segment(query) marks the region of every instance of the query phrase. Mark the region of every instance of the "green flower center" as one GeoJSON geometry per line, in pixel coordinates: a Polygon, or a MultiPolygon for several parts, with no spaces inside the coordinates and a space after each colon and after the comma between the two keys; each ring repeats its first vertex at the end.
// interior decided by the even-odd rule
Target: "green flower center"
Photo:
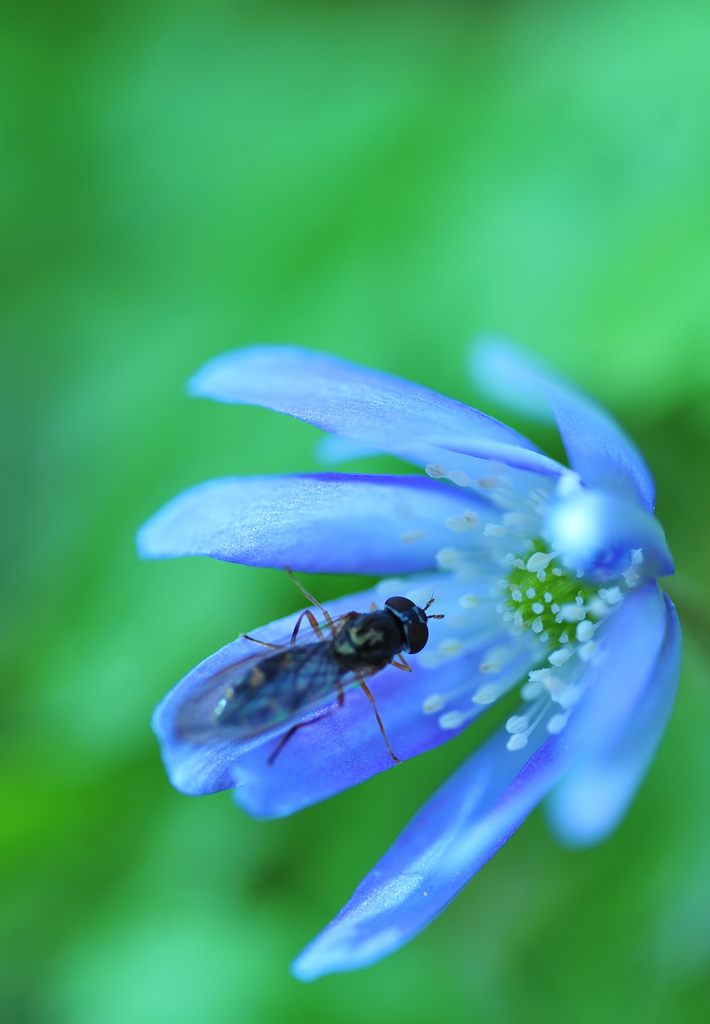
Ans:
{"type": "Polygon", "coordinates": [[[556,647],[574,639],[584,642],[592,637],[594,624],[603,616],[605,609],[597,591],[569,571],[552,565],[556,554],[549,551],[542,541],[536,540],[528,557],[516,559],[505,581],[505,589],[508,595],[504,606],[505,618],[519,629],[531,629],[542,641],[556,647]]]}

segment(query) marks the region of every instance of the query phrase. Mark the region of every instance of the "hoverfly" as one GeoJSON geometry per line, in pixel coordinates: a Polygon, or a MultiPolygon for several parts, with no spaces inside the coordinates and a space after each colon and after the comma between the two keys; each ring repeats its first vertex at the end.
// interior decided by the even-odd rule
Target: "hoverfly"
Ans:
{"type": "MultiPolygon", "coordinates": [[[[320,625],[310,610],[304,611],[297,620],[290,642],[285,645],[268,644],[244,634],[244,638],[268,648],[270,652],[245,658],[226,668],[213,681],[211,692],[223,694],[212,708],[212,736],[221,731],[236,739],[249,740],[302,717],[332,696],[337,696],[338,706],[343,706],[346,687],[359,685],[372,705],[378,725],[393,761],[400,763],[390,745],[373,696],[364,680],[390,664],[407,671],[412,671],[402,656],[403,652],[415,654],[423,649],[428,639],[428,618],[441,619],[444,615],[426,615],[433,599],[422,609],[406,597],[396,596],[387,599],[383,609],[372,608],[368,613],[350,612],[333,619],[324,607],[291,576],[301,591],[323,614],[325,626],[320,625]],[[298,633],[305,617],[318,640],[298,643],[298,633]],[[324,628],[330,632],[329,639],[324,634],[324,628]]],[[[272,763],[290,737],[301,727],[312,722],[296,721],[280,738],[268,761],[272,763]]]]}

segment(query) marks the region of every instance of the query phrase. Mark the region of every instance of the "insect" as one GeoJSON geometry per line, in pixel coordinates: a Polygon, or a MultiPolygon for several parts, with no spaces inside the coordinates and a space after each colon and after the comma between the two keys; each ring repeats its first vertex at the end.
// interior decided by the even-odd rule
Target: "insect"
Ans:
{"type": "MultiPolygon", "coordinates": [[[[441,619],[444,615],[426,615],[433,599],[422,609],[406,597],[396,596],[387,599],[383,609],[372,608],[368,613],[351,612],[334,619],[294,578],[294,582],[323,614],[331,638],[327,638],[311,610],[304,611],[298,619],[289,645],[266,644],[245,634],[245,638],[269,648],[271,652],[243,659],[220,673],[223,688],[221,697],[214,707],[213,720],[216,729],[228,731],[231,736],[247,740],[300,717],[336,694],[339,706],[343,706],[346,686],[359,685],[372,705],[380,730],[393,761],[400,762],[391,748],[373,696],[364,680],[390,664],[411,672],[401,653],[417,654],[429,640],[427,621],[432,618],[441,619]],[[318,640],[304,643],[297,640],[300,627],[305,617],[309,622],[318,640]]],[[[297,721],[283,734],[269,759],[270,764],[298,728],[310,723],[297,721]]]]}

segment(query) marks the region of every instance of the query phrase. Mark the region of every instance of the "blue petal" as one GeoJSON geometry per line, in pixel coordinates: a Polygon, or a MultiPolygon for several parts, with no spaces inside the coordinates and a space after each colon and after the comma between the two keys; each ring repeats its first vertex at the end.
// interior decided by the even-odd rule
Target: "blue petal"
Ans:
{"type": "Polygon", "coordinates": [[[549,797],[547,804],[548,819],[559,840],[573,846],[584,846],[599,842],[608,837],[621,821],[644,778],[664,731],[675,700],[681,661],[681,635],[677,615],[671,601],[665,597],[668,615],[665,637],[655,669],[637,703],[626,728],[615,743],[608,744],[580,758],[549,797]]]}
{"type": "Polygon", "coordinates": [[[637,503],[598,491],[578,488],[572,496],[553,501],[547,514],[544,529],[545,536],[562,554],[567,564],[583,571],[585,575],[604,581],[616,578],[631,568],[638,577],[650,578],[673,573],[674,567],[663,529],[657,519],[637,503]],[[634,552],[640,552],[638,564],[633,564],[634,552]]]}
{"type": "Polygon", "coordinates": [[[436,553],[452,540],[444,520],[462,513],[464,505],[490,512],[487,502],[429,478],[320,474],[276,477],[234,478],[210,481],[181,494],[150,519],[138,534],[138,548],[143,557],[160,558],[188,555],[204,555],[249,565],[283,567],[313,572],[380,574],[406,573],[434,567],[436,553]]]}
{"type": "Polygon", "coordinates": [[[534,750],[509,751],[500,732],[493,735],[432,798],[413,819],[335,919],[296,960],[293,969],[297,977],[307,981],[327,972],[364,967],[400,947],[436,916],[485,862],[503,845],[598,730],[598,699],[607,700],[612,734],[627,711],[624,688],[636,692],[652,671],[663,634],[662,618],[659,638],[650,636],[644,617],[648,613],[657,628],[656,587],[649,587],[628,596],[606,625],[604,640],[605,660],[590,662],[584,674],[592,700],[582,700],[560,735],[541,735],[534,750]]]}
{"type": "Polygon", "coordinates": [[[604,409],[516,347],[499,339],[486,339],[472,347],[471,360],[474,378],[499,400],[521,412],[541,417],[544,413],[543,401],[549,403],[573,468],[587,485],[604,489],[641,503],[650,510],[654,507],[655,490],[652,476],[640,452],[615,421],[604,409]]]}
{"type": "Polygon", "coordinates": [[[259,346],[226,353],[208,363],[189,381],[190,393],[224,402],[260,405],[298,418],[329,432],[422,465],[443,463],[447,468],[486,473],[486,466],[477,467],[477,459],[494,459],[510,466],[555,475],[561,471],[559,465],[539,452],[529,440],[491,417],[416,384],[321,353],[283,346],[259,346]]]}

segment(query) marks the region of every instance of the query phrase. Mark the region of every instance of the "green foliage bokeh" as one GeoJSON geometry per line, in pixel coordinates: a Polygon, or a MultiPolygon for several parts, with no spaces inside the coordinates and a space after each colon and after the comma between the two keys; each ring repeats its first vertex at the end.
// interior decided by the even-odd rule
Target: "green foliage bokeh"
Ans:
{"type": "MultiPolygon", "coordinates": [[[[14,1024],[259,1024],[286,1021],[390,1022],[705,1021],[710,1014],[710,776],[703,729],[710,713],[707,634],[710,348],[710,13],[702,0],[657,6],[636,0],[445,0],[435,3],[206,0],[107,4],[6,1],[0,16],[0,121],[5,157],[0,170],[3,512],[2,852],[0,1018],[14,1024]],[[537,813],[441,918],[405,950],[369,970],[301,986],[288,975],[288,962],[333,915],[424,798],[471,747],[467,737],[289,820],[255,823],[231,806],[228,794],[193,801],[170,790],[148,724],[152,705],[192,665],[242,631],[295,609],[300,599],[284,574],[201,560],[140,564],[132,540],[139,524],[179,490],[211,476],[312,470],[315,430],[272,413],[187,400],[182,382],[207,359],[225,349],[265,341],[313,346],[409,377],[467,402],[480,400],[462,370],[467,340],[490,330],[513,337],[571,376],[612,409],[641,445],[658,480],[659,512],[679,566],[670,588],[684,616],[687,650],[680,702],[651,774],[621,831],[601,848],[574,854],[556,847],[537,813]]],[[[358,580],[309,580],[321,599],[359,587],[358,580]]]]}

